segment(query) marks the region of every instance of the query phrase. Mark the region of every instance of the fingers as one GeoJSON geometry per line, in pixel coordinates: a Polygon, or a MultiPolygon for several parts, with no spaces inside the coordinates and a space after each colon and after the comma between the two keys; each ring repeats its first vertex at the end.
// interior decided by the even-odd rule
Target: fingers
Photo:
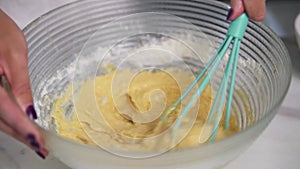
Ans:
{"type": "Polygon", "coordinates": [[[34,111],[32,96],[30,85],[28,70],[27,63],[27,48],[26,46],[22,49],[14,49],[9,51],[14,51],[16,52],[12,53],[6,55],[10,55],[2,65],[4,68],[4,73],[6,77],[10,87],[10,89],[16,101],[23,111],[27,113],[32,119],[36,119],[37,118],[35,110],[34,111]]]}
{"type": "Polygon", "coordinates": [[[16,101],[24,112],[30,106],[28,111],[34,111],[33,107],[31,106],[33,103],[28,73],[27,60],[27,51],[28,53],[27,44],[25,38],[22,32],[18,27],[5,13],[0,10],[0,21],[6,27],[1,27],[0,36],[0,75],[4,75],[8,82],[11,89],[13,95],[16,101]]]}
{"type": "Polygon", "coordinates": [[[21,141],[33,148],[37,153],[37,154],[43,158],[48,155],[48,151],[45,148],[45,142],[41,133],[39,130],[26,116],[14,103],[9,97],[6,92],[1,86],[0,89],[0,98],[1,102],[0,109],[0,130],[4,131],[8,134],[21,141]]]}
{"type": "Polygon", "coordinates": [[[227,20],[231,20],[230,21],[234,20],[239,16],[245,11],[244,5],[242,0],[231,0],[230,4],[231,8],[229,11],[228,15],[227,20]]]}
{"type": "Polygon", "coordinates": [[[248,13],[249,18],[250,18],[256,21],[261,21],[265,18],[266,14],[266,7],[265,0],[244,0],[244,4],[247,15],[248,13]]]}
{"type": "Polygon", "coordinates": [[[11,92],[6,92],[3,87],[0,86],[0,129],[17,139],[28,145],[36,151],[38,155],[44,158],[49,153],[45,148],[45,143],[42,135],[38,128],[31,122],[24,112],[25,110],[32,119],[37,118],[33,105],[32,97],[29,80],[27,64],[27,44],[24,36],[22,32],[14,22],[0,9],[0,21],[1,25],[0,32],[0,76],[4,75],[7,81],[6,88],[9,88],[11,92]]]}
{"type": "Polygon", "coordinates": [[[235,19],[239,16],[245,11],[249,17],[251,19],[255,21],[261,21],[265,18],[266,14],[266,1],[264,0],[231,0],[232,14],[230,15],[228,15],[228,20],[232,20],[231,21],[235,19]]]}
{"type": "Polygon", "coordinates": [[[28,146],[30,146],[28,142],[27,142],[25,138],[21,137],[21,135],[17,133],[17,132],[7,125],[0,119],[0,130],[7,134],[8,135],[9,135],[23,143],[27,145],[28,146]]]}
{"type": "Polygon", "coordinates": [[[47,149],[45,148],[38,148],[36,143],[29,140],[25,138],[21,137],[22,136],[13,129],[7,125],[0,119],[0,130],[16,139],[17,140],[18,140],[29,147],[36,152],[38,156],[39,156],[43,159],[45,159],[46,155],[47,157],[49,153],[47,149]]]}

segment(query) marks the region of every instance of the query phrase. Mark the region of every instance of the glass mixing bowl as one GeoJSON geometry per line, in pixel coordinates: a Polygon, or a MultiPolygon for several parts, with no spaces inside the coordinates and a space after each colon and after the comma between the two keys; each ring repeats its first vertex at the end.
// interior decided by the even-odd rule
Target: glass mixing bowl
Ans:
{"type": "MultiPolygon", "coordinates": [[[[201,70],[209,58],[224,39],[229,25],[226,19],[228,5],[216,1],[204,0],[187,1],[189,0],[112,0],[108,1],[84,0],[76,1],[51,11],[40,17],[27,26],[24,31],[28,43],[29,53],[29,71],[35,104],[39,117],[38,123],[45,133],[48,148],[56,157],[69,166],[75,169],[87,168],[91,169],[102,168],[196,168],[214,169],[223,166],[235,158],[253,142],[263,131],[275,115],[288,89],[291,78],[291,62],[287,51],[281,40],[265,25],[250,21],[241,45],[240,55],[236,78],[234,98],[232,108],[237,123],[241,131],[225,139],[178,151],[172,151],[154,157],[137,159],[117,156],[101,148],[77,143],[61,137],[56,132],[56,125],[51,116],[53,109],[53,103],[66,92],[68,86],[80,87],[80,81],[90,77],[95,74],[107,74],[111,69],[104,69],[98,61],[93,52],[97,51],[103,54],[112,46],[117,50],[111,50],[100,62],[118,64],[122,58],[123,54],[134,49],[138,46],[153,43],[160,44],[158,40],[175,40],[171,35],[177,36],[176,40],[182,40],[181,44],[187,45],[188,55],[183,57],[179,64],[171,59],[159,58],[142,61],[137,65],[130,62],[123,66],[138,68],[152,66],[162,67],[168,64],[187,65],[192,68],[192,72],[196,73],[201,70]],[[78,66],[79,60],[93,61],[78,66]],[[76,66],[80,71],[77,75],[76,66]],[[128,35],[124,40],[124,34],[128,35]],[[146,11],[147,17],[143,16],[146,11]]],[[[71,101],[63,107],[66,114],[75,107],[71,101]]],[[[216,85],[221,76],[216,75],[216,85]]],[[[167,46],[172,50],[178,50],[173,47],[167,46]]]]}

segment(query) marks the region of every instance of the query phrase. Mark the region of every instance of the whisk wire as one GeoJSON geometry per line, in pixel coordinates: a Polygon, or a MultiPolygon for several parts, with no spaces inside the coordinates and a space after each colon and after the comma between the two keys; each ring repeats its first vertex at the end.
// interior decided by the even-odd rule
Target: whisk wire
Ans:
{"type": "MultiPolygon", "coordinates": [[[[176,108],[195,86],[202,78],[214,62],[217,58],[219,63],[222,59],[219,57],[217,57],[221,54],[219,53],[223,53],[227,51],[222,51],[222,48],[225,46],[229,46],[230,42],[230,40],[225,40],[227,41],[223,41],[223,42],[216,52],[196,78],[188,87],[183,93],[167,110],[163,115],[161,119],[161,121],[164,121],[170,113],[172,113],[176,108]]],[[[209,79],[208,79],[206,83],[207,83],[204,88],[199,86],[196,92],[200,92],[199,95],[203,92],[200,90],[204,90],[207,85],[208,85],[209,79]]],[[[203,83],[205,80],[204,78],[203,83]]],[[[185,114],[184,112],[183,114],[185,114]]],[[[197,100],[197,97],[196,98],[197,100]]]]}
{"type": "Polygon", "coordinates": [[[219,126],[220,121],[222,116],[224,105],[226,107],[225,116],[225,123],[224,128],[226,131],[229,127],[229,125],[231,110],[231,105],[233,97],[234,88],[234,84],[237,68],[238,58],[241,41],[245,33],[248,21],[248,16],[244,13],[231,23],[224,41],[210,60],[204,68],[195,79],[184,92],[176,101],[176,102],[169,107],[164,115],[162,116],[161,121],[162,122],[166,119],[169,114],[171,114],[182,101],[191,91],[201,79],[203,79],[201,83],[196,90],[196,91],[188,101],[185,107],[184,107],[175,123],[174,128],[172,133],[173,141],[183,119],[188,113],[192,106],[198,99],[209,83],[212,77],[215,73],[226,53],[230,45],[233,41],[232,49],[229,57],[227,63],[224,74],[222,79],[214,101],[201,134],[200,135],[199,140],[200,142],[204,141],[208,139],[211,141],[215,139],[219,126]],[[225,101],[227,95],[227,101],[226,106],[225,105],[225,101]],[[204,131],[207,128],[211,132],[204,131]],[[212,125],[212,120],[214,122],[212,125]],[[228,90],[228,94],[226,94],[228,90]]]}
{"type": "MultiPolygon", "coordinates": [[[[226,106],[225,119],[225,123],[224,128],[226,131],[229,127],[229,124],[231,112],[231,106],[233,97],[234,87],[235,80],[237,68],[237,66],[233,66],[231,74],[230,87],[229,86],[228,97],[226,106]]],[[[234,58],[234,62],[233,65],[237,65],[238,63],[238,59],[241,40],[237,38],[236,38],[234,42],[234,46],[236,45],[237,47],[233,49],[232,53],[233,53],[234,58]]]]}
{"type": "MultiPolygon", "coordinates": [[[[215,110],[218,105],[217,115],[216,119],[214,122],[212,131],[211,136],[209,140],[211,141],[214,140],[218,130],[220,121],[221,120],[224,104],[224,100],[225,102],[227,88],[232,70],[233,67],[237,67],[232,63],[237,59],[234,58],[238,58],[238,55],[236,55],[236,48],[233,48],[233,49],[230,54],[229,59],[226,66],[224,75],[221,81],[221,83],[216,96],[216,100],[214,102],[211,110],[208,117],[206,126],[211,124],[214,113],[215,115],[215,110]]],[[[232,104],[227,102],[227,106],[229,105],[229,107],[227,107],[226,108],[226,113],[230,113],[230,111],[227,111],[231,106],[230,105],[232,104]]],[[[234,43],[234,45],[238,45],[236,44],[239,43],[238,39],[235,38],[234,43]]],[[[234,85],[230,85],[230,89],[235,87],[234,86],[234,85]]],[[[232,84],[231,81],[230,84],[232,84]]]]}
{"type": "MultiPolygon", "coordinates": [[[[192,97],[188,100],[187,104],[183,109],[179,116],[177,121],[175,123],[174,130],[172,131],[178,131],[179,128],[183,118],[184,117],[187,115],[193,104],[197,101],[199,97],[202,93],[209,83],[212,75],[214,74],[223,58],[224,58],[226,52],[230,44],[233,37],[228,37],[225,41],[217,51],[216,53],[210,60],[206,67],[202,70],[198,76],[194,81],[188,88],[184,93],[187,93],[185,92],[192,89],[189,88],[194,88],[190,86],[195,86],[204,75],[206,75],[203,80],[201,84],[198,87],[192,97]],[[210,70],[207,74],[207,70],[212,66],[211,71],[210,70]]],[[[186,97],[186,96],[178,98],[180,99],[180,101],[178,104],[186,97]]],[[[175,135],[176,134],[173,134],[173,138],[175,135]]],[[[217,101],[213,102],[216,103],[216,102],[217,101]]]]}

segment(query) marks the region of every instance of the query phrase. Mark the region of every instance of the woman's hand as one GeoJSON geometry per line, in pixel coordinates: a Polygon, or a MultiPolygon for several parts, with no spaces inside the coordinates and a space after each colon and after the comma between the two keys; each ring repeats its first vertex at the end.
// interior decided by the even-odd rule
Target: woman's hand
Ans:
{"type": "Polygon", "coordinates": [[[0,75],[5,77],[11,90],[11,97],[0,84],[0,130],[24,143],[34,150],[40,156],[44,158],[48,155],[48,151],[46,149],[44,139],[39,129],[30,121],[37,118],[35,110],[34,110],[32,97],[29,80],[27,62],[27,44],[22,31],[18,27],[4,12],[0,10],[0,75]]]}
{"type": "Polygon", "coordinates": [[[231,0],[231,8],[228,14],[228,15],[227,19],[232,21],[242,14],[245,11],[249,17],[251,19],[255,21],[261,21],[265,18],[266,14],[266,0],[231,0]]]}

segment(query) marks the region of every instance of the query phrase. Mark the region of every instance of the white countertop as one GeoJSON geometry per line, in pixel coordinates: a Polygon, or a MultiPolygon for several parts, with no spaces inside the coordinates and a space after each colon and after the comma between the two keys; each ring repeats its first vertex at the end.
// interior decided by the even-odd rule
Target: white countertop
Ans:
{"type": "MultiPolygon", "coordinates": [[[[300,52],[296,52],[291,54],[293,58],[294,69],[292,82],[286,98],[274,119],[268,127],[252,146],[238,158],[229,164],[225,169],[281,169],[285,168],[290,169],[300,169],[300,134],[300,106],[299,102],[300,96],[300,52]]],[[[70,169],[50,155],[46,160],[42,160],[26,147],[0,132],[0,169],[70,169]]],[[[2,0],[0,3],[0,8],[6,12],[15,20],[18,25],[22,28],[39,16],[47,11],[65,3],[72,1],[70,0],[6,0],[8,1],[2,0]]],[[[294,47],[296,46],[288,46],[288,48],[294,47]]]]}

